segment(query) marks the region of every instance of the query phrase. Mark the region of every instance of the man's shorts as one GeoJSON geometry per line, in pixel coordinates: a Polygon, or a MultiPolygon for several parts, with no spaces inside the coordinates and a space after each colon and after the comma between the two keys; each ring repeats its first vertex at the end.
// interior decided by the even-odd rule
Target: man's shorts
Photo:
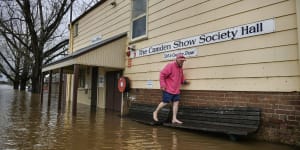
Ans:
{"type": "Polygon", "coordinates": [[[167,103],[179,101],[180,97],[180,95],[178,94],[173,94],[163,91],[162,100],[164,103],[167,103]]]}

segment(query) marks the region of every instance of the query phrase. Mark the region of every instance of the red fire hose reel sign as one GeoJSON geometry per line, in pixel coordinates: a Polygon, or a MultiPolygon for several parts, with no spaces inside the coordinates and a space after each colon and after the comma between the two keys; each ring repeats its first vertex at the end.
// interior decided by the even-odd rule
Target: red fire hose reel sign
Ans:
{"type": "Polygon", "coordinates": [[[124,92],[126,88],[126,81],[125,77],[120,77],[118,81],[118,88],[120,92],[124,92]]]}

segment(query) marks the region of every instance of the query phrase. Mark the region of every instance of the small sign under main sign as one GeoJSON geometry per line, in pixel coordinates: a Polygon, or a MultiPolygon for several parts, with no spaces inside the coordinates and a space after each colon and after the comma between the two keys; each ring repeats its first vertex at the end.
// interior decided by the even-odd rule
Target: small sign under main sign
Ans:
{"type": "Polygon", "coordinates": [[[175,51],[174,51],[166,53],[163,54],[163,59],[170,60],[175,59],[177,54],[181,53],[182,54],[187,58],[192,57],[198,56],[197,55],[197,49],[195,48],[191,49],[185,50],[175,51]]]}

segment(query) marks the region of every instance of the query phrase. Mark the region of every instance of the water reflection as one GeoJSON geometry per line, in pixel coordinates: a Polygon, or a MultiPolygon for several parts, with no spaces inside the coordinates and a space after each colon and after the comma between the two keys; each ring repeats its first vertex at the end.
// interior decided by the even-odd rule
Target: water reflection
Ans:
{"type": "Polygon", "coordinates": [[[70,107],[66,106],[65,110],[59,113],[57,109],[57,100],[53,99],[49,108],[47,105],[47,95],[45,95],[44,103],[40,105],[39,95],[31,94],[27,92],[22,92],[11,90],[11,87],[0,85],[0,149],[21,149],[30,150],[59,149],[82,150],[117,149],[165,149],[178,150],[183,149],[222,150],[226,149],[235,150],[257,150],[261,149],[284,150],[290,150],[293,148],[283,145],[279,145],[263,142],[259,142],[251,140],[245,140],[238,142],[231,142],[227,138],[220,136],[191,131],[181,130],[156,126],[149,126],[134,122],[125,118],[120,118],[118,113],[111,112],[107,112],[101,109],[97,109],[96,112],[91,112],[89,106],[78,104],[77,116],[71,116],[70,107]]]}

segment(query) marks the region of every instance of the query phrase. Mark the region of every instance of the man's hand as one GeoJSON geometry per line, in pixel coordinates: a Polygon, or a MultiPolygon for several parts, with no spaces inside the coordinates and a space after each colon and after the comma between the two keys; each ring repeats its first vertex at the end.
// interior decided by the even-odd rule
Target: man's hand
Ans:
{"type": "Polygon", "coordinates": [[[165,87],[161,87],[161,90],[164,91],[167,89],[165,87]]]}
{"type": "Polygon", "coordinates": [[[185,85],[190,84],[190,82],[186,80],[184,80],[183,84],[185,85]]]}

